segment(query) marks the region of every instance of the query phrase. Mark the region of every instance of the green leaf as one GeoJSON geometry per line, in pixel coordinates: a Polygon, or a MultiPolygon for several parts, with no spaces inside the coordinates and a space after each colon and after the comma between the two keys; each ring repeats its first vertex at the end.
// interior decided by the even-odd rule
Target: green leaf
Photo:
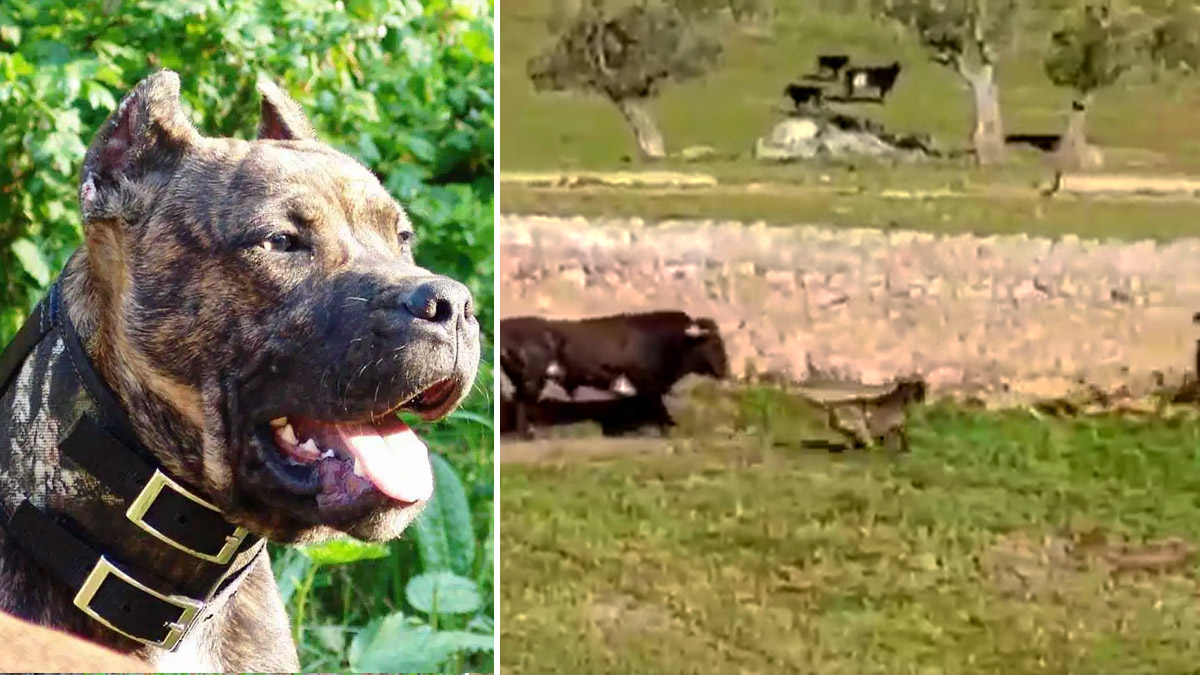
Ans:
{"type": "Polygon", "coordinates": [[[10,25],[0,26],[0,41],[5,42],[15,47],[19,46],[21,41],[21,30],[18,26],[10,25]]]}
{"type": "Polygon", "coordinates": [[[454,655],[453,647],[445,642],[432,639],[436,632],[428,625],[415,624],[401,613],[395,613],[379,621],[373,622],[358,634],[352,642],[349,652],[349,664],[352,671],[357,672],[429,673],[440,671],[439,665],[454,655]]]}
{"type": "Polygon", "coordinates": [[[376,144],[369,134],[363,132],[359,138],[357,149],[358,158],[368,165],[373,165],[379,162],[381,158],[381,154],[376,144]]]}
{"type": "Polygon", "coordinates": [[[326,650],[339,654],[344,650],[346,639],[346,631],[343,626],[335,625],[318,625],[309,628],[310,633],[315,636],[318,643],[326,650]]]}
{"type": "Polygon", "coordinates": [[[435,479],[435,493],[425,509],[413,524],[414,539],[423,568],[427,572],[447,570],[463,576],[470,574],[475,557],[476,544],[470,509],[464,488],[452,466],[439,455],[431,453],[430,457],[435,479]]]}
{"type": "Polygon", "coordinates": [[[435,642],[444,642],[454,653],[463,652],[493,652],[495,647],[495,637],[491,634],[474,633],[466,631],[438,631],[433,637],[435,642]]]}
{"type": "Polygon", "coordinates": [[[94,81],[87,81],[84,86],[88,103],[95,109],[99,110],[108,111],[114,110],[117,106],[117,101],[111,92],[103,85],[94,81]]]}
{"type": "Polygon", "coordinates": [[[19,238],[12,243],[11,250],[24,270],[41,286],[47,285],[51,278],[51,270],[40,248],[33,242],[24,238],[19,238]]]}
{"type": "Polygon", "coordinates": [[[494,425],[493,419],[484,416],[478,413],[469,410],[459,409],[449,415],[450,420],[459,420],[473,423],[485,426],[488,429],[492,429],[494,425]]]}
{"type": "Polygon", "coordinates": [[[274,560],[273,569],[282,599],[285,604],[289,602],[297,587],[301,584],[313,561],[296,549],[283,550],[283,555],[274,560]]]}
{"type": "Polygon", "coordinates": [[[434,144],[424,138],[411,134],[404,137],[402,142],[407,145],[408,149],[417,160],[423,163],[432,163],[436,154],[436,148],[434,144]]]}
{"type": "Polygon", "coordinates": [[[304,555],[318,565],[336,565],[386,557],[389,555],[388,547],[381,543],[370,543],[349,539],[330,541],[322,544],[303,547],[300,550],[304,555]]]}
{"type": "Polygon", "coordinates": [[[478,610],[482,604],[482,599],[473,581],[448,572],[433,572],[419,575],[410,580],[406,588],[406,598],[413,607],[428,615],[439,614],[467,614],[478,610]]]}
{"type": "Polygon", "coordinates": [[[489,523],[487,536],[483,543],[482,559],[478,568],[477,577],[477,581],[480,586],[485,588],[488,581],[494,579],[494,539],[495,523],[493,518],[489,523]]]}

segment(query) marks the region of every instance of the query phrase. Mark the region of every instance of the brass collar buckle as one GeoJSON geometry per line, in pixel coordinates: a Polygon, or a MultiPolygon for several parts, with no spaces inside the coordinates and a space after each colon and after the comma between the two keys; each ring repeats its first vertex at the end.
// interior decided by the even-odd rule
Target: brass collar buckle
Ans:
{"type": "Polygon", "coordinates": [[[238,527],[232,535],[227,536],[224,544],[216,555],[194,550],[169,537],[152,526],[144,520],[146,514],[164,489],[168,489],[207,509],[220,513],[217,507],[191,492],[159,470],[155,470],[153,475],[138,495],[130,504],[125,514],[127,518],[144,531],[173,547],[203,560],[219,564],[226,564],[231,560],[249,533],[245,528],[238,527]]]}
{"type": "Polygon", "coordinates": [[[90,617],[111,629],[125,636],[145,644],[169,650],[173,650],[198,617],[204,606],[203,602],[180,595],[165,595],[154,590],[134,579],[114,566],[105,557],[101,556],[74,597],[73,604],[90,617]],[[90,606],[90,604],[100,589],[111,577],[115,577],[125,584],[162,602],[174,606],[180,610],[178,619],[162,626],[166,629],[166,635],[157,640],[128,633],[117,626],[90,606]]]}

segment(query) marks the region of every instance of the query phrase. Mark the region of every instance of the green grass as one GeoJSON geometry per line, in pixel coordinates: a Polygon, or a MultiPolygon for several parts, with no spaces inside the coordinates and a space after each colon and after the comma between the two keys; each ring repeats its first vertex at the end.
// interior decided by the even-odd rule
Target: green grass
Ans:
{"type": "MultiPolygon", "coordinates": [[[[657,106],[669,147],[676,150],[692,145],[709,145],[721,151],[745,154],[779,116],[783,86],[814,67],[816,54],[844,51],[861,63],[901,61],[906,68],[886,106],[856,105],[850,109],[868,113],[895,131],[931,133],[946,143],[965,143],[971,121],[969,97],[950,70],[931,62],[909,34],[865,15],[841,12],[837,2],[819,3],[777,3],[778,15],[767,34],[735,29],[728,34],[723,65],[702,79],[667,87],[657,106]]],[[[614,107],[596,96],[535,93],[526,75],[526,61],[550,40],[545,23],[551,0],[531,0],[500,7],[504,27],[499,45],[503,56],[498,75],[502,99],[499,142],[501,171],[578,168],[611,169],[619,165],[622,156],[633,154],[632,140],[614,107]]],[[[1193,122],[1195,106],[1200,102],[1200,84],[1195,79],[1158,82],[1139,72],[1097,96],[1090,119],[1093,140],[1104,146],[1127,150],[1118,162],[1127,166],[1190,171],[1200,170],[1200,131],[1193,122]]],[[[1013,52],[998,69],[1006,126],[1011,133],[1059,133],[1064,125],[1071,94],[1052,85],[1042,72],[1041,53],[1053,15],[1043,11],[1029,17],[1013,52]]]]}
{"type": "Polygon", "coordinates": [[[1045,198],[1031,190],[1028,194],[1002,197],[972,196],[923,199],[894,198],[871,193],[843,194],[827,191],[789,191],[781,193],[696,189],[670,191],[609,188],[578,188],[565,190],[502,185],[501,202],[506,213],[617,218],[640,218],[651,222],[672,219],[729,219],[745,222],[760,220],[777,225],[811,224],[828,226],[918,230],[944,234],[972,233],[982,235],[1027,233],[1034,236],[1055,237],[1072,234],[1087,238],[1132,240],[1151,239],[1165,240],[1200,235],[1200,209],[1196,203],[1182,200],[1146,199],[1045,198]]]}
{"type": "MultiPolygon", "coordinates": [[[[729,193],[655,193],[632,190],[544,190],[502,185],[500,206],[505,213],[636,215],[648,219],[695,217],[874,227],[898,226],[935,231],[997,233],[1012,232],[1166,238],[1197,234],[1198,210],[1194,202],[1150,203],[1146,200],[1083,199],[1044,204],[1034,186],[1047,180],[1051,172],[1046,159],[1036,152],[1015,151],[1009,167],[975,170],[962,160],[937,160],[911,166],[875,162],[764,164],[749,158],[754,141],[783,116],[783,85],[811,69],[818,52],[845,51],[861,62],[901,60],[906,67],[888,104],[844,106],[847,110],[874,118],[893,131],[931,133],[942,146],[964,148],[971,120],[970,99],[952,72],[932,62],[906,32],[863,14],[839,11],[846,2],[778,3],[779,15],[766,33],[731,28],[723,64],[703,79],[667,87],[656,105],[669,150],[704,144],[731,158],[692,163],[672,158],[652,168],[713,174],[724,185],[768,184],[767,193],[734,190],[729,193]],[[967,197],[899,204],[895,200],[869,197],[884,189],[966,190],[967,197]],[[815,188],[862,190],[859,195],[835,197],[815,188]]],[[[499,150],[501,172],[631,169],[632,139],[612,105],[593,95],[535,92],[526,75],[526,60],[550,40],[544,23],[550,0],[533,0],[503,6],[502,60],[497,79],[502,91],[499,150]]],[[[1200,78],[1169,77],[1157,82],[1140,70],[1096,97],[1089,120],[1090,139],[1104,148],[1108,171],[1175,174],[1200,173],[1200,127],[1194,124],[1194,112],[1200,101],[1200,78]]],[[[1009,133],[1060,133],[1071,96],[1049,83],[1041,68],[1041,51],[1054,15],[1045,10],[1029,15],[1016,45],[999,69],[1006,128],[1009,133]]]]}
{"type": "Polygon", "coordinates": [[[1166,556],[1163,570],[1136,567],[1142,553],[1153,563],[1153,541],[1173,536],[1200,543],[1200,423],[1194,420],[1133,419],[1039,420],[1022,411],[995,413],[939,405],[920,412],[912,424],[912,454],[895,459],[858,452],[833,455],[798,448],[798,439],[812,431],[795,422],[796,409],[770,403],[773,395],[757,389],[758,423],[743,404],[736,437],[711,431],[673,442],[646,440],[673,451],[597,462],[561,461],[530,466],[503,465],[504,516],[501,544],[503,662],[509,672],[616,672],[877,673],[976,672],[1193,673],[1200,650],[1199,566],[1166,556]]]}

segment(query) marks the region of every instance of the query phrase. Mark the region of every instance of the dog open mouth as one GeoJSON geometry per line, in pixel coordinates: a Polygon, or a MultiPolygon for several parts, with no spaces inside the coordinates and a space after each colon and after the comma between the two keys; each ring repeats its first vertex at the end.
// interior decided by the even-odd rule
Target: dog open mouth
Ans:
{"type": "Polygon", "coordinates": [[[299,415],[285,415],[270,420],[265,464],[284,487],[297,496],[313,496],[323,520],[344,520],[357,518],[366,510],[390,503],[396,507],[409,506],[430,499],[434,487],[432,470],[426,446],[406,423],[396,416],[398,410],[410,411],[431,420],[444,416],[454,404],[460,389],[452,379],[446,379],[432,385],[388,413],[368,419],[348,421],[321,420],[299,415]]]}

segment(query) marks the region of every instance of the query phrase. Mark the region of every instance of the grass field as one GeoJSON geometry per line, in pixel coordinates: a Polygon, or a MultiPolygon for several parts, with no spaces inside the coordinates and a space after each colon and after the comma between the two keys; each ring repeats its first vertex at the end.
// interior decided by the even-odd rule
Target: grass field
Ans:
{"type": "MultiPolygon", "coordinates": [[[[886,106],[858,105],[852,108],[867,112],[894,131],[931,133],[944,142],[965,142],[970,123],[970,100],[951,71],[931,62],[906,32],[864,15],[835,11],[839,3],[776,3],[778,14],[767,32],[735,30],[728,34],[723,65],[703,79],[668,87],[657,106],[670,149],[703,144],[724,152],[748,153],[756,137],[765,133],[780,116],[784,85],[813,68],[817,53],[845,52],[861,63],[901,61],[905,69],[886,106]]],[[[633,155],[632,141],[614,107],[597,97],[535,93],[526,76],[526,61],[549,41],[545,20],[551,0],[530,0],[501,7],[500,125],[499,146],[501,171],[559,168],[616,168],[624,155],[633,155]]],[[[1200,171],[1200,130],[1194,123],[1194,109],[1200,101],[1200,82],[1194,79],[1155,83],[1139,72],[1112,89],[1098,93],[1089,122],[1094,142],[1114,149],[1116,166],[1164,170],[1200,171]]],[[[1012,133],[1056,133],[1062,130],[1071,94],[1052,85],[1042,72],[1041,53],[1053,14],[1031,14],[1010,56],[998,70],[1007,129],[1012,133]]]]}
{"type": "MultiPolygon", "coordinates": [[[[834,225],[913,227],[919,229],[990,232],[1019,231],[1108,235],[1171,237],[1200,232],[1195,202],[1152,203],[1137,199],[1114,210],[1110,200],[1083,200],[1080,204],[1046,205],[1035,187],[1052,175],[1045,157],[1033,151],[1016,151],[1008,168],[979,170],[960,159],[901,166],[883,162],[762,164],[749,157],[753,142],[783,116],[783,86],[812,68],[817,52],[846,52],[862,63],[900,60],[906,67],[892,96],[884,106],[862,105],[842,107],[874,118],[895,132],[931,133],[944,146],[964,147],[971,119],[970,100],[952,72],[932,62],[906,32],[865,15],[838,11],[844,0],[819,3],[776,3],[779,13],[767,31],[729,30],[723,64],[703,79],[667,87],[656,106],[670,152],[702,144],[735,158],[688,163],[672,158],[654,168],[707,173],[735,192],[753,183],[793,189],[743,190],[737,194],[657,194],[628,190],[549,190],[502,183],[500,199],[504,213],[635,214],[648,220],[697,216],[787,223],[812,222],[834,225]],[[963,191],[959,199],[904,205],[857,196],[836,199],[817,188],[861,190],[865,196],[887,188],[963,191]]],[[[526,60],[549,41],[545,22],[550,0],[532,0],[502,7],[499,152],[501,173],[520,171],[614,170],[636,168],[625,159],[634,154],[632,139],[612,105],[593,95],[535,93],[526,75],[526,60]]],[[[1168,77],[1157,82],[1141,70],[1097,96],[1089,118],[1090,139],[1105,149],[1107,171],[1165,174],[1200,174],[1200,128],[1193,121],[1200,94],[1200,78],[1168,77]]],[[[1055,15],[1045,10],[1025,16],[1023,31],[999,70],[1003,111],[1008,133],[1060,133],[1071,94],[1054,87],[1042,73],[1041,52],[1055,15]]]]}
{"type": "Polygon", "coordinates": [[[503,662],[508,672],[767,673],[1191,673],[1200,655],[1199,568],[1190,554],[1200,534],[1200,424],[1193,420],[1130,419],[1040,420],[1023,411],[983,412],[938,405],[918,413],[912,424],[912,454],[894,459],[859,452],[833,455],[798,448],[785,415],[734,438],[716,433],[671,441],[645,439],[647,454],[599,461],[563,460],[501,467],[505,510],[500,553],[503,662]]]}
{"type": "MultiPolygon", "coordinates": [[[[501,446],[501,457],[526,461],[502,464],[503,517],[500,554],[501,659],[507,673],[641,673],[1195,673],[1200,657],[1200,567],[1192,553],[1200,544],[1200,422],[1196,417],[1047,419],[1025,411],[988,412],[941,404],[918,411],[911,423],[911,453],[897,458],[857,451],[834,455],[804,447],[802,441],[822,435],[821,422],[776,390],[752,387],[735,404],[681,419],[681,429],[669,439],[555,439],[501,446]]],[[[668,88],[656,105],[670,152],[704,144],[734,158],[691,163],[671,159],[652,168],[712,175],[718,186],[695,189],[500,186],[502,212],[618,217],[727,219],[958,232],[1134,239],[1200,236],[1200,201],[1184,198],[1040,196],[1037,188],[1051,173],[1043,157],[1022,150],[1008,166],[983,170],[957,159],[898,166],[881,162],[762,164],[748,158],[753,142],[783,116],[782,87],[812,66],[816,53],[847,52],[860,62],[901,60],[906,68],[887,106],[861,108],[894,132],[932,133],[943,145],[962,146],[970,123],[969,99],[950,72],[930,62],[908,35],[863,15],[838,11],[851,0],[774,3],[781,13],[767,32],[731,32],[723,67],[701,80],[668,88]]],[[[534,93],[525,75],[526,60],[546,43],[547,0],[502,6],[499,151],[502,182],[506,173],[636,170],[632,140],[612,105],[592,96],[534,93]]],[[[1200,174],[1200,78],[1155,81],[1137,73],[1097,98],[1090,117],[1091,140],[1105,149],[1107,171],[1146,174],[1200,174]]],[[[1044,11],[1026,17],[1026,29],[999,71],[1006,126],[1009,133],[1059,133],[1071,95],[1052,86],[1042,73],[1040,51],[1053,16],[1044,11]]]]}
{"type": "Polygon", "coordinates": [[[641,218],[648,222],[675,219],[729,219],[745,222],[760,221],[780,225],[813,224],[831,226],[918,230],[946,234],[971,233],[981,235],[1026,233],[1034,236],[1055,237],[1071,234],[1089,238],[1132,240],[1151,239],[1166,240],[1188,236],[1200,236],[1200,201],[1147,198],[1045,198],[1033,191],[1005,196],[975,195],[923,198],[894,197],[871,192],[853,193],[797,189],[777,192],[731,188],[671,190],[607,188],[602,187],[559,189],[505,185],[500,192],[504,213],[617,218],[641,218]]]}

